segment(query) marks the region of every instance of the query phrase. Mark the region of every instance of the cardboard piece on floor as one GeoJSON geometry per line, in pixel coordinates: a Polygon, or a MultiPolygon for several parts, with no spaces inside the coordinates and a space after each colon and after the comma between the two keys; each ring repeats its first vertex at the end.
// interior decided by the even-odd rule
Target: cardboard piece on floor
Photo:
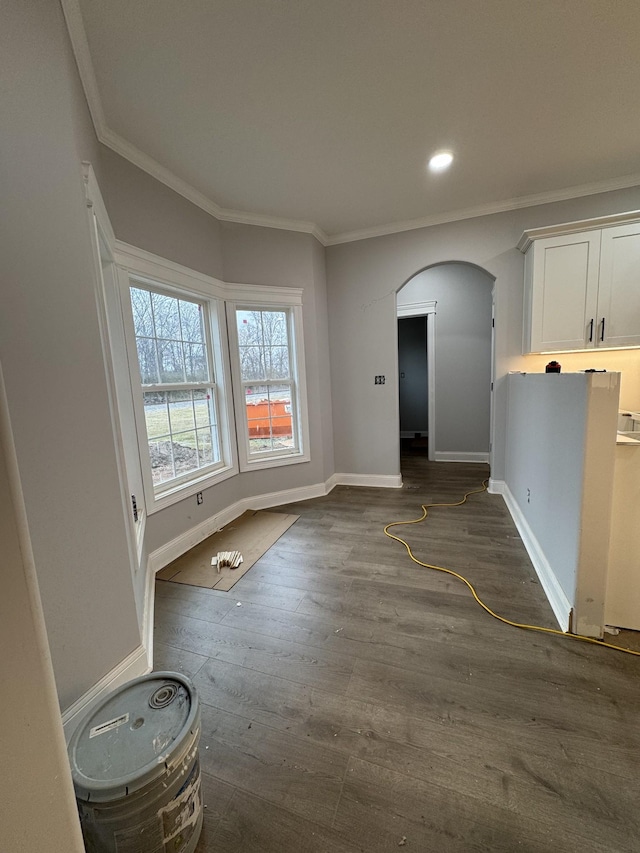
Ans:
{"type": "Polygon", "coordinates": [[[216,533],[209,537],[164,568],[156,575],[157,579],[190,585],[205,587],[227,592],[283,534],[300,516],[274,512],[249,510],[216,533]],[[223,568],[218,572],[217,567],[211,565],[211,559],[220,551],[234,551],[239,550],[243,557],[243,563],[236,569],[223,568]]]}

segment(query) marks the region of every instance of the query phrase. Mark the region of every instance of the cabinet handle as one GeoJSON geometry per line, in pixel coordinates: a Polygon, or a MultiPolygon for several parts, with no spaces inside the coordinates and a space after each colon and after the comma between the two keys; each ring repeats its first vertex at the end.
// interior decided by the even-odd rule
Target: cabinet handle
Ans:
{"type": "Polygon", "coordinates": [[[594,319],[593,318],[592,318],[589,325],[590,330],[589,333],[589,342],[593,342],[594,319]]]}
{"type": "Polygon", "coordinates": [[[603,316],[602,321],[602,322],[601,334],[600,339],[602,343],[604,341],[605,331],[605,319],[603,316]]]}

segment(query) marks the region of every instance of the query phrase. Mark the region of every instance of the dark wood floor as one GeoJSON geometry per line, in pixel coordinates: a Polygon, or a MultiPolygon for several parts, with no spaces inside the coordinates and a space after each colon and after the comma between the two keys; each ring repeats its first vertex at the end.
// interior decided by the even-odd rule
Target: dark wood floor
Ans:
{"type": "MultiPolygon", "coordinates": [[[[487,476],[486,466],[427,462],[419,455],[403,458],[404,489],[395,490],[337,487],[327,497],[282,507],[301,517],[229,593],[157,582],[155,668],[180,670],[193,678],[202,702],[201,758],[206,812],[198,853],[374,853],[399,849],[440,853],[476,851],[591,853],[640,851],[640,659],[588,645],[511,629],[486,616],[456,580],[412,565],[401,546],[382,535],[384,523],[418,515],[421,502],[456,499],[487,476]]],[[[470,576],[489,605],[509,617],[555,627],[553,616],[500,496],[476,495],[461,509],[434,512],[426,524],[403,528],[417,555],[470,576]]]]}

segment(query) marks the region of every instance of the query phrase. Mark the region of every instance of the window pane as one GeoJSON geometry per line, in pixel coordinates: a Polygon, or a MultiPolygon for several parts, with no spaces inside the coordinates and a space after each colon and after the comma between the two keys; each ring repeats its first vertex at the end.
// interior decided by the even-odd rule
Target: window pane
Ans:
{"type": "Polygon", "coordinates": [[[212,433],[210,429],[206,430],[197,430],[197,441],[198,457],[200,466],[211,464],[214,462],[213,451],[213,442],[212,433]]]}
{"type": "Polygon", "coordinates": [[[236,315],[238,335],[240,345],[248,345],[262,343],[262,332],[261,311],[256,311],[238,310],[236,315]]]}
{"type": "Polygon", "coordinates": [[[176,476],[180,476],[198,468],[198,455],[195,429],[194,431],[180,433],[173,436],[173,444],[172,446],[176,476]]]}
{"type": "Polygon", "coordinates": [[[134,327],[136,336],[145,337],[154,337],[154,330],[151,306],[151,295],[148,291],[132,287],[130,288],[134,327]]]}
{"type": "Polygon", "coordinates": [[[182,343],[171,341],[157,341],[158,362],[160,371],[160,382],[164,383],[185,382],[184,365],[182,347],[182,343]]]}
{"type": "Polygon", "coordinates": [[[195,429],[195,417],[191,392],[175,391],[167,393],[171,429],[172,434],[174,434],[189,430],[190,431],[195,429]]]}
{"type": "Polygon", "coordinates": [[[284,346],[272,346],[265,349],[266,378],[271,379],[278,379],[289,378],[289,355],[288,348],[284,346]]]}
{"type": "Polygon", "coordinates": [[[197,427],[204,427],[209,425],[213,419],[213,408],[210,394],[205,391],[196,390],[194,394],[195,421],[197,427]]]}
{"type": "Polygon", "coordinates": [[[253,386],[245,388],[246,412],[247,416],[249,437],[252,438],[270,436],[269,398],[267,386],[253,386]]]}
{"type": "Polygon", "coordinates": [[[181,337],[183,341],[198,343],[203,343],[204,339],[202,319],[202,307],[198,304],[181,299],[179,304],[181,320],[181,337]]]}
{"type": "Polygon", "coordinates": [[[209,379],[205,348],[204,345],[187,343],[184,346],[186,381],[191,382],[205,382],[209,379]]]}
{"type": "Polygon", "coordinates": [[[150,439],[168,435],[170,431],[169,426],[169,417],[165,392],[146,392],[143,396],[147,434],[150,439]]]}
{"type": "Polygon", "coordinates": [[[270,387],[270,399],[274,401],[279,401],[290,404],[291,402],[291,385],[275,385],[270,387]]]}
{"type": "Polygon", "coordinates": [[[245,388],[245,399],[249,445],[251,454],[275,450],[291,449],[295,448],[291,407],[291,387],[287,385],[277,386],[251,386],[245,388]]]}
{"type": "Polygon", "coordinates": [[[270,451],[274,449],[272,440],[269,438],[250,438],[249,445],[250,454],[258,453],[262,453],[266,451],[270,451]]]}
{"type": "Polygon", "coordinates": [[[172,441],[166,440],[164,441],[149,441],[149,450],[153,484],[158,485],[174,478],[175,476],[173,464],[172,441]]]}
{"type": "Polygon", "coordinates": [[[269,391],[268,386],[260,385],[252,385],[245,388],[246,405],[257,405],[262,401],[268,401],[269,391]]]}
{"type": "Polygon", "coordinates": [[[263,352],[261,348],[255,345],[248,346],[240,346],[239,350],[241,370],[241,381],[261,380],[266,378],[263,360],[263,352]]]}
{"type": "Polygon", "coordinates": [[[137,338],[136,343],[141,380],[142,385],[157,384],[159,380],[156,357],[156,350],[154,340],[146,338],[137,338]]]}
{"type": "Polygon", "coordinates": [[[277,417],[272,418],[272,432],[275,446],[281,449],[293,447],[293,440],[292,421],[291,414],[287,416],[277,417]]]}
{"type": "Polygon", "coordinates": [[[155,293],[151,294],[156,337],[165,339],[180,340],[181,336],[180,327],[180,318],[178,308],[178,299],[163,294],[155,293]]]}
{"type": "Polygon", "coordinates": [[[264,346],[273,346],[277,345],[288,346],[288,337],[285,311],[264,311],[262,314],[263,336],[263,342],[264,346]]]}

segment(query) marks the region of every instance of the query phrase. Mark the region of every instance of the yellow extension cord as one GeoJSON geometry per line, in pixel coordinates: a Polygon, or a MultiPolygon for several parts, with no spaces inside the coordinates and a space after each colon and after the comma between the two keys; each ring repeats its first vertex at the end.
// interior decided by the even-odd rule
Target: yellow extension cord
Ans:
{"type": "Polygon", "coordinates": [[[421,517],[413,520],[392,522],[384,527],[384,532],[386,536],[404,545],[411,560],[422,567],[445,573],[454,577],[463,582],[469,589],[474,599],[490,616],[503,623],[517,628],[559,636],[580,641],[615,650],[640,657],[640,652],[628,649],[596,639],[579,634],[567,633],[560,630],[546,627],[521,623],[510,620],[496,613],[481,600],[474,587],[467,578],[451,569],[423,562],[415,557],[410,546],[404,539],[389,532],[390,528],[402,525],[410,525],[420,523],[426,519],[430,508],[439,507],[455,507],[463,505],[470,495],[481,493],[487,490],[487,480],[484,480],[481,488],[467,492],[461,500],[453,503],[444,503],[422,504],[423,513],[421,517]]]}

